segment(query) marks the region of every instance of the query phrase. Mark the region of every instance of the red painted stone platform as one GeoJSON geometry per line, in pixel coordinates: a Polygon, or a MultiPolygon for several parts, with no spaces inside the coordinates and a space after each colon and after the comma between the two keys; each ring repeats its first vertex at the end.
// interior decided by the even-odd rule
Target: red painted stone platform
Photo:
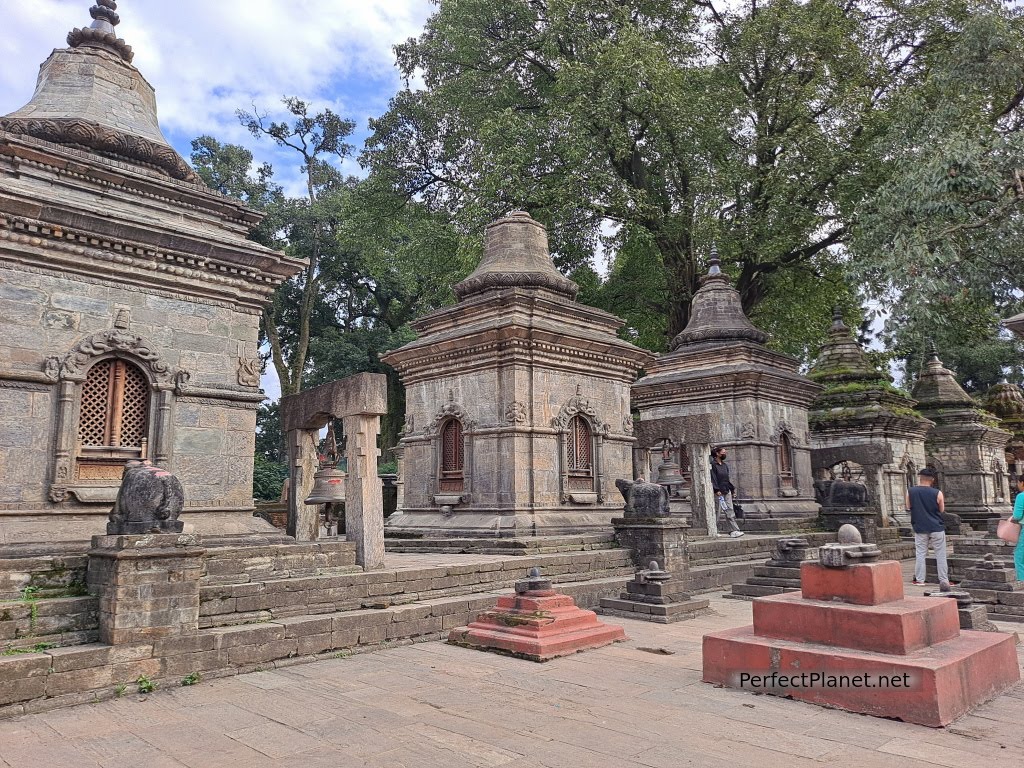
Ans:
{"type": "Polygon", "coordinates": [[[447,642],[461,646],[513,655],[535,661],[542,662],[588,649],[596,648],[627,639],[622,628],[600,622],[594,612],[577,607],[573,599],[550,588],[550,583],[541,583],[539,578],[517,584],[517,595],[500,597],[495,610],[482,613],[469,626],[452,629],[447,642]]]}
{"type": "Polygon", "coordinates": [[[816,563],[803,563],[801,574],[802,592],[758,598],[753,603],[753,626],[709,634],[703,638],[703,681],[774,694],[851,711],[936,727],[948,725],[980,704],[1013,686],[1020,678],[1014,637],[1005,633],[960,631],[955,601],[938,598],[905,598],[899,562],[877,562],[830,569],[816,563]],[[770,679],[754,686],[744,675],[807,675],[793,685],[774,685],[770,679]],[[895,679],[905,674],[906,687],[882,685],[879,676],[895,679]],[[837,688],[821,684],[828,677],[847,676],[846,685],[837,688]],[[853,684],[857,675],[868,675],[875,687],[859,687],[853,684]]]}

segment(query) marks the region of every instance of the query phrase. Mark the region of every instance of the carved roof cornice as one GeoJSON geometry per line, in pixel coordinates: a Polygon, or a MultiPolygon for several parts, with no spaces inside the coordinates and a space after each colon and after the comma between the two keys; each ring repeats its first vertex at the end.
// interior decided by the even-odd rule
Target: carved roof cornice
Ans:
{"type": "MultiPolygon", "coordinates": [[[[263,220],[264,214],[248,207],[239,201],[216,192],[201,183],[188,183],[168,178],[163,174],[149,172],[137,165],[99,157],[86,151],[27,135],[14,133],[0,129],[0,156],[9,157],[19,175],[32,175],[33,168],[48,174],[56,174],[64,182],[80,188],[100,188],[98,194],[108,195],[113,191],[123,192],[127,200],[141,198],[166,207],[183,208],[214,216],[236,231],[244,235],[263,220]]],[[[43,182],[49,185],[53,180],[48,177],[43,182]]]]}
{"type": "Polygon", "coordinates": [[[806,410],[821,390],[819,386],[802,378],[767,369],[757,370],[747,369],[730,371],[710,370],[672,379],[652,380],[647,376],[632,386],[631,395],[634,407],[648,408],[699,403],[716,403],[724,400],[749,398],[789,405],[806,410]]]}
{"type": "Polygon", "coordinates": [[[411,326],[422,338],[465,326],[470,323],[507,323],[510,317],[522,317],[524,322],[533,322],[533,318],[550,318],[560,323],[568,323],[589,329],[594,333],[613,334],[625,324],[622,319],[603,310],[526,287],[515,287],[470,297],[457,304],[435,310],[412,322],[411,326]]]}
{"type": "Polygon", "coordinates": [[[180,284],[180,277],[217,287],[211,295],[221,296],[225,289],[234,290],[233,298],[238,301],[246,294],[254,295],[261,304],[268,301],[276,288],[284,280],[282,276],[239,267],[233,264],[185,252],[156,250],[140,243],[112,238],[107,239],[28,219],[15,218],[0,213],[0,246],[6,243],[16,251],[25,250],[24,260],[51,269],[80,271],[93,274],[101,272],[108,278],[117,275],[117,267],[123,267],[124,280],[138,283],[140,276],[134,270],[143,270],[142,281],[180,284]],[[31,256],[28,247],[56,252],[55,257],[42,260],[31,256]]]}

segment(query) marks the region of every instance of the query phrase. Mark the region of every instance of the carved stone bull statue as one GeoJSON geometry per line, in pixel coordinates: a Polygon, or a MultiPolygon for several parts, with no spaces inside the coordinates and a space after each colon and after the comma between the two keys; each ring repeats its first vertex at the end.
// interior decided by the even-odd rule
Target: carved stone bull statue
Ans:
{"type": "Polygon", "coordinates": [[[117,499],[109,517],[107,528],[107,535],[147,534],[152,533],[181,533],[185,524],[177,519],[183,509],[184,493],[180,481],[171,473],[153,465],[147,461],[131,461],[125,467],[117,499]]]}
{"type": "Polygon", "coordinates": [[[626,502],[623,518],[650,518],[667,517],[671,516],[668,491],[666,487],[641,480],[631,481],[619,479],[614,482],[626,502]]]}

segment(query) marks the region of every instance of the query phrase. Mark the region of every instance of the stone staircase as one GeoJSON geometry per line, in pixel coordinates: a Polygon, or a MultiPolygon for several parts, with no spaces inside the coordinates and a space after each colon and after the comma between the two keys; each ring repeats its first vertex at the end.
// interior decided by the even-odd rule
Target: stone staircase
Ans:
{"type": "Polygon", "coordinates": [[[477,554],[519,556],[613,549],[619,547],[612,532],[605,533],[508,538],[462,538],[456,537],[434,538],[415,538],[386,535],[385,546],[387,552],[405,553],[460,554],[477,554]]]}

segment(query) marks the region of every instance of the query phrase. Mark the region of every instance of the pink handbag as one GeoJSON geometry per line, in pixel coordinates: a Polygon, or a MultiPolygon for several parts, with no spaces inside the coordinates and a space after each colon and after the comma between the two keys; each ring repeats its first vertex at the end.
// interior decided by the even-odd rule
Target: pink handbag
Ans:
{"type": "Polygon", "coordinates": [[[1019,540],[1022,524],[1012,519],[1005,519],[998,522],[996,534],[998,538],[1011,544],[1016,544],[1019,540]]]}

